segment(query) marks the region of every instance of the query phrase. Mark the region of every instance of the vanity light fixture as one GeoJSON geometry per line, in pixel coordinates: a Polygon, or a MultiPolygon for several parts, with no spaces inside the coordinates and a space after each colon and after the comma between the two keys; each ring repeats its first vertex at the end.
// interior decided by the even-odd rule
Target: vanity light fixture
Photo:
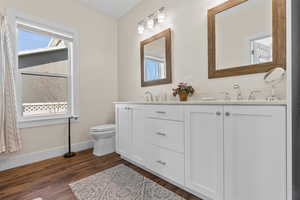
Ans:
{"type": "Polygon", "coordinates": [[[143,34],[146,28],[148,29],[152,29],[154,28],[156,24],[160,24],[164,22],[165,22],[166,16],[165,11],[165,7],[162,7],[144,19],[139,22],[138,25],[138,32],[139,34],[143,34]]]}
{"type": "Polygon", "coordinates": [[[150,16],[147,21],[147,27],[150,29],[154,28],[154,23],[155,25],[154,18],[150,16]]]}
{"type": "Polygon", "coordinates": [[[138,25],[138,32],[139,34],[143,34],[145,29],[144,25],[141,23],[138,25]]]}
{"type": "Polygon", "coordinates": [[[159,23],[163,23],[165,20],[166,16],[164,10],[166,8],[163,7],[158,10],[157,18],[157,22],[159,23]]]}

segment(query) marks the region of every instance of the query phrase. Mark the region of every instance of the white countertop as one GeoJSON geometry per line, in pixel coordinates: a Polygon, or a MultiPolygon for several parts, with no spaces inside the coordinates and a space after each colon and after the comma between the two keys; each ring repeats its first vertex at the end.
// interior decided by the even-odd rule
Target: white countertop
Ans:
{"type": "Polygon", "coordinates": [[[149,105],[277,105],[286,106],[287,104],[288,103],[284,100],[285,101],[274,101],[270,102],[265,100],[258,100],[250,101],[246,100],[242,101],[237,101],[233,100],[229,101],[219,100],[207,101],[203,101],[199,100],[201,101],[188,101],[184,102],[176,101],[163,101],[157,102],[159,101],[152,102],[142,101],[138,101],[118,102],[114,102],[114,104],[130,104],[149,105]]]}

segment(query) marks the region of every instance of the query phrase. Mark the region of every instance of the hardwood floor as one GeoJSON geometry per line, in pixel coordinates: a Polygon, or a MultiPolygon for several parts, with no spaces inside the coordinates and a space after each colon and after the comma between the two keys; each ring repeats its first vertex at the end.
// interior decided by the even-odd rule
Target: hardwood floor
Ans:
{"type": "Polygon", "coordinates": [[[123,160],[115,153],[101,157],[97,157],[93,155],[91,150],[87,150],[76,154],[78,156],[68,159],[59,157],[24,166],[0,172],[0,200],[31,200],[40,197],[44,200],[76,200],[76,199],[69,187],[68,184],[120,164],[125,164],[148,178],[156,182],[183,197],[188,200],[200,200],[200,199],[157,177],[123,160]]]}

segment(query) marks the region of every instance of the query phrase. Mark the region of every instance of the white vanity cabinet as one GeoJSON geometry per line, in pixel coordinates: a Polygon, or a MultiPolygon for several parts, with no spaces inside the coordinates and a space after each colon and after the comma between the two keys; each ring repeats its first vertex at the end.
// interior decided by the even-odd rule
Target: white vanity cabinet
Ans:
{"type": "Polygon", "coordinates": [[[147,161],[146,167],[160,175],[177,184],[184,185],[184,118],[184,114],[181,106],[162,106],[160,107],[153,107],[147,111],[145,124],[146,130],[146,138],[145,146],[147,149],[147,155],[146,157],[147,161]]]}
{"type": "Polygon", "coordinates": [[[145,158],[147,151],[146,153],[147,148],[145,148],[145,142],[146,138],[145,136],[146,132],[145,121],[146,113],[144,109],[139,107],[136,107],[132,109],[132,126],[132,133],[131,146],[132,150],[130,159],[131,158],[134,162],[141,164],[145,164],[145,158]]]}
{"type": "Polygon", "coordinates": [[[185,110],[185,158],[185,179],[186,187],[211,199],[217,200],[221,200],[223,191],[222,189],[223,185],[223,112],[223,106],[207,106],[187,106],[185,110]]]}
{"type": "Polygon", "coordinates": [[[126,157],[139,164],[144,164],[145,152],[145,138],[146,140],[145,133],[145,111],[141,108],[128,105],[120,105],[116,107],[117,136],[116,134],[116,147],[117,153],[126,157]]]}
{"type": "Polygon", "coordinates": [[[116,120],[117,124],[116,133],[117,131],[116,138],[116,151],[121,155],[128,157],[131,155],[131,149],[132,129],[132,109],[127,105],[120,105],[116,107],[116,120]]]}
{"type": "Polygon", "coordinates": [[[224,164],[225,180],[224,184],[225,200],[284,200],[286,199],[286,122],[285,107],[277,106],[225,106],[224,111],[224,164]]]}
{"type": "Polygon", "coordinates": [[[208,200],[286,200],[286,187],[287,183],[286,176],[287,172],[286,165],[287,144],[286,139],[286,107],[282,105],[223,105],[219,104],[203,105],[191,105],[178,103],[178,105],[120,104],[116,105],[117,141],[117,149],[121,156],[147,170],[154,173],[203,199],[208,200]]]}

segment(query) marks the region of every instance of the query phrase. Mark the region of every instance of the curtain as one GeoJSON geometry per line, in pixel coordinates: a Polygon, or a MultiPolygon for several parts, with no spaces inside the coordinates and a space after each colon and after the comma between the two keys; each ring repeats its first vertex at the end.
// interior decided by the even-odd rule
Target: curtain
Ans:
{"type": "Polygon", "coordinates": [[[12,44],[10,36],[9,28],[6,17],[0,17],[0,24],[1,22],[0,30],[0,153],[10,153],[20,151],[21,147],[21,140],[18,127],[17,126],[17,117],[16,94],[16,88],[14,76],[14,69],[15,65],[14,52],[12,49],[12,44]]]}

